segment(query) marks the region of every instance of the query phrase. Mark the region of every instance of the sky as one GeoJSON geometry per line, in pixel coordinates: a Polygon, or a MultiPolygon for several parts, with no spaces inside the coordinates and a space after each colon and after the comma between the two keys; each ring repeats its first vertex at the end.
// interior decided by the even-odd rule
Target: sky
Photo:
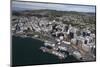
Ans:
{"type": "Polygon", "coordinates": [[[67,5],[63,4],[59,4],[49,3],[50,4],[45,3],[33,2],[24,2],[18,1],[20,2],[16,1],[13,1],[12,4],[12,10],[17,10],[15,11],[24,10],[34,10],[47,9],[55,10],[62,11],[71,11],[84,12],[94,12],[95,14],[95,6],[91,5],[93,6],[88,6],[84,5],[86,6],[82,5],[78,5],[66,4],[67,5]]]}

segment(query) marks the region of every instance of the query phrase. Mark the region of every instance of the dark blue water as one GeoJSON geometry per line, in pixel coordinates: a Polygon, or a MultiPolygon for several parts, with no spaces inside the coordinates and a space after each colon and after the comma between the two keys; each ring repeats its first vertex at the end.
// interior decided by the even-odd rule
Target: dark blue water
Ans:
{"type": "Polygon", "coordinates": [[[50,64],[63,63],[65,63],[77,62],[79,61],[72,56],[69,56],[64,60],[59,59],[58,57],[48,53],[44,53],[39,49],[41,45],[42,47],[43,43],[42,41],[41,43],[41,41],[30,38],[25,38],[17,37],[13,36],[12,39],[12,65],[17,66],[33,65],[50,64]]]}

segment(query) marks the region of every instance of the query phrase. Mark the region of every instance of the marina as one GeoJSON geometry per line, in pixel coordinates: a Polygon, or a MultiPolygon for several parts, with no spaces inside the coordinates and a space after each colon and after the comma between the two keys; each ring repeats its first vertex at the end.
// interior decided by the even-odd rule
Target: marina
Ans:
{"type": "Polygon", "coordinates": [[[61,63],[65,63],[63,62],[69,63],[73,61],[74,62],[79,62],[79,60],[77,60],[74,56],[70,55],[69,55],[64,59],[59,59],[59,57],[58,56],[47,53],[42,53],[44,52],[40,49],[38,49],[42,46],[44,46],[44,43],[42,41],[31,38],[25,38],[13,36],[12,39],[13,37],[13,43],[12,41],[13,46],[11,47],[13,48],[12,51],[13,55],[12,59],[13,57],[12,64],[17,66],[24,65],[34,65],[46,63],[47,64],[51,64],[56,63],[54,64],[61,63]]]}

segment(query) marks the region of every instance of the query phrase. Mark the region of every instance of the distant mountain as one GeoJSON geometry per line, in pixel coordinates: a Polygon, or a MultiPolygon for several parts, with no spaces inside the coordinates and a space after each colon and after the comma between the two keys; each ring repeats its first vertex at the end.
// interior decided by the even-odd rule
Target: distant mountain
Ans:
{"type": "Polygon", "coordinates": [[[90,12],[92,13],[88,12],[83,12],[69,11],[60,11],[56,10],[44,9],[40,9],[36,10],[28,9],[27,10],[24,8],[15,7],[17,8],[15,9],[14,10],[15,6],[12,10],[13,10],[13,13],[20,13],[22,16],[22,14],[25,15],[39,15],[52,16],[62,16],[67,14],[71,14],[76,15],[77,13],[77,15],[90,16],[95,16],[95,13],[94,13],[90,12]]]}
{"type": "Polygon", "coordinates": [[[23,7],[24,8],[20,7],[12,7],[12,11],[21,11],[32,10],[32,9],[27,8],[27,9],[23,7]]]}

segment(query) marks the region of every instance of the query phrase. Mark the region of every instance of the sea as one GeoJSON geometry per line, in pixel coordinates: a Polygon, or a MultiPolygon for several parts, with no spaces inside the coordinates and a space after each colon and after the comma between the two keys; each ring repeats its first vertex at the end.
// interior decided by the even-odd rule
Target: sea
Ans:
{"type": "Polygon", "coordinates": [[[43,43],[42,41],[27,37],[27,38],[20,37],[16,36],[12,36],[12,65],[15,66],[21,66],[34,65],[38,65],[51,64],[55,64],[68,63],[79,62],[79,60],[78,60],[74,57],[72,55],[68,55],[68,57],[64,59],[60,59],[56,56],[48,53],[44,53],[44,52],[40,50],[40,47],[44,45],[44,41],[43,43]]]}

